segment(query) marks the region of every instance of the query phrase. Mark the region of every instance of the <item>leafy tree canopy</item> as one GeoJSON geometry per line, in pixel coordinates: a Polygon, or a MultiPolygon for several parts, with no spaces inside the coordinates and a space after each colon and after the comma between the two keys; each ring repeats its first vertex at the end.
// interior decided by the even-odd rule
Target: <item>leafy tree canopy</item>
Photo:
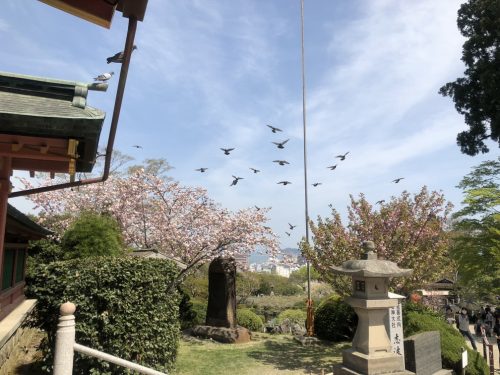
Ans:
{"type": "Polygon", "coordinates": [[[446,84],[439,90],[440,94],[452,97],[457,111],[465,116],[465,121],[469,129],[458,134],[457,143],[461,149],[462,153],[473,156],[479,153],[486,153],[490,151],[484,141],[488,138],[500,144],[500,6],[500,2],[496,0],[469,0],[461,6],[458,12],[457,24],[463,36],[467,38],[463,46],[462,59],[466,66],[464,76],[446,84]]]}
{"type": "Polygon", "coordinates": [[[310,247],[304,240],[301,245],[304,256],[309,259],[324,280],[330,281],[339,294],[349,294],[351,290],[350,278],[332,274],[330,267],[351,259],[360,259],[362,253],[361,242],[368,240],[374,241],[378,257],[395,262],[401,267],[413,269],[413,275],[403,278],[395,278],[391,286],[398,292],[407,292],[424,286],[447,274],[453,266],[448,256],[449,234],[444,230],[452,204],[447,203],[443,195],[437,192],[429,192],[425,186],[421,191],[413,196],[405,191],[398,197],[392,197],[389,202],[381,205],[378,211],[368,202],[363,194],[356,200],[352,195],[348,213],[349,224],[344,225],[337,210],[332,209],[332,216],[324,219],[319,216],[317,224],[310,222],[313,237],[314,247],[310,247]]]}
{"type": "Polygon", "coordinates": [[[474,291],[477,296],[486,297],[500,294],[500,157],[496,160],[486,161],[475,167],[471,173],[464,177],[458,186],[464,191],[463,208],[453,215],[453,223],[454,235],[451,255],[457,262],[459,269],[460,281],[466,289],[474,291]]]}

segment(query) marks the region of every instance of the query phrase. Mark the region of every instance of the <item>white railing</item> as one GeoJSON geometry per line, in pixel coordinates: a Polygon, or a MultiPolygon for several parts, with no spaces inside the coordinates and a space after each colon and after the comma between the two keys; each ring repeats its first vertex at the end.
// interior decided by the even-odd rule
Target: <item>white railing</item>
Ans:
{"type": "Polygon", "coordinates": [[[75,318],[73,314],[76,310],[76,306],[70,302],[66,302],[60,306],[60,314],[58,326],[56,334],[56,341],[54,358],[53,375],[73,375],[73,363],[74,351],[116,364],[129,369],[134,370],[140,373],[148,375],[168,375],[166,374],[137,364],[79,344],[75,342],[75,318]]]}

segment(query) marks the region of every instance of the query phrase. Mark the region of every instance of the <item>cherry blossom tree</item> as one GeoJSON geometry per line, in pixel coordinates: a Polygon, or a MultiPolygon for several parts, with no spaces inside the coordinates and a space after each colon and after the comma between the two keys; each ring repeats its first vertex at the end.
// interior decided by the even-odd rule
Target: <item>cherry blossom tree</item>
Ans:
{"type": "Polygon", "coordinates": [[[358,200],[351,196],[351,202],[348,208],[348,224],[344,225],[338,212],[332,208],[332,216],[327,218],[318,217],[316,224],[311,220],[310,225],[313,236],[313,246],[308,246],[303,240],[301,247],[303,253],[325,280],[329,280],[340,294],[349,294],[351,289],[350,282],[346,277],[333,275],[330,269],[331,265],[339,265],[350,259],[359,259],[362,255],[361,242],[368,240],[374,241],[378,258],[393,261],[403,268],[413,268],[413,274],[405,278],[396,278],[391,286],[398,292],[408,292],[416,288],[422,288],[426,283],[435,281],[439,277],[447,274],[454,265],[448,256],[449,234],[445,229],[452,205],[446,201],[443,195],[437,192],[430,192],[424,186],[418,194],[412,195],[405,191],[398,197],[392,197],[388,203],[382,203],[377,211],[361,193],[358,200]]]}
{"type": "MultiPolygon", "coordinates": [[[[279,247],[277,238],[270,228],[266,226],[268,209],[262,208],[258,210],[254,208],[244,209],[234,212],[225,209],[208,197],[206,190],[198,187],[187,187],[138,168],[134,168],[127,176],[117,175],[112,176],[104,183],[88,185],[78,188],[60,190],[29,196],[39,210],[39,219],[41,224],[50,224],[55,233],[62,233],[80,212],[87,211],[109,214],[117,220],[122,230],[125,242],[129,246],[140,249],[156,249],[161,253],[181,261],[188,266],[180,273],[178,280],[182,281],[189,272],[202,264],[220,256],[228,257],[240,254],[249,254],[257,248],[262,249],[273,257],[277,256],[279,247]],[[52,220],[55,215],[61,220],[52,220]]],[[[30,181],[22,180],[26,187],[31,187],[30,181]]],[[[51,184],[49,180],[42,184],[51,184]]]]}

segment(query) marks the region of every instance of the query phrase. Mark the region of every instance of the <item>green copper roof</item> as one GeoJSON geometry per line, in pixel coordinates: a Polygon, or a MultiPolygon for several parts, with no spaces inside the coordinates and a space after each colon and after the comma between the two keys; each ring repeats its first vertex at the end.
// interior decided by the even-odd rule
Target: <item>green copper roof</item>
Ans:
{"type": "Polygon", "coordinates": [[[79,140],[78,153],[81,157],[77,160],[76,171],[81,172],[91,172],[96,154],[99,138],[105,115],[101,110],[86,105],[88,90],[106,91],[107,87],[106,83],[91,83],[91,84],[0,72],[0,131],[5,134],[13,134],[27,136],[73,139],[79,140]]]}

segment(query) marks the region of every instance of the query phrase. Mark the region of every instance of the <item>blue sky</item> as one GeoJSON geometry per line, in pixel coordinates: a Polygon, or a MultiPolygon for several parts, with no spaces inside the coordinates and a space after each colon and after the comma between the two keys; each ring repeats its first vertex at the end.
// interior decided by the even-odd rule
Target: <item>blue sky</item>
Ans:
{"type": "MultiPolygon", "coordinates": [[[[147,158],[166,158],[174,167],[170,175],[185,184],[206,187],[212,198],[231,209],[253,206],[272,206],[270,225],[281,238],[283,247],[294,247],[305,233],[302,131],[302,88],[300,68],[300,0],[283,0],[150,0],[144,22],[139,23],[136,39],[138,50],[133,54],[115,147],[139,160],[147,158]],[[270,142],[290,139],[282,151],[270,142]],[[291,165],[279,166],[271,161],[285,158],[291,165]],[[282,133],[272,134],[266,123],[282,129],[282,133]],[[245,178],[231,188],[232,175],[245,178]],[[236,149],[228,156],[222,155],[221,147],[236,149]],[[297,225],[288,238],[288,222],[297,225]],[[290,186],[277,185],[280,180],[292,181],[290,186]],[[210,168],[202,174],[193,170],[201,167],[210,168]],[[249,167],[260,169],[261,173],[253,174],[249,167]],[[133,148],[134,143],[142,145],[142,149],[133,148]]],[[[440,191],[457,206],[461,200],[461,192],[455,187],[472,166],[499,154],[493,143],[489,154],[472,158],[461,154],[455,140],[457,132],[466,129],[463,119],[455,110],[451,99],[441,97],[437,92],[443,84],[462,75],[464,67],[460,59],[463,40],[456,26],[456,17],[461,1],[449,0],[402,1],[398,0],[305,0],[305,32],[309,183],[322,182],[318,187],[309,186],[309,214],[313,218],[330,214],[329,203],[344,214],[351,194],[363,193],[374,203],[406,190],[415,193],[424,185],[440,191]],[[340,162],[334,156],[348,151],[347,160],[340,162]],[[397,177],[406,177],[398,185],[390,182],[397,177]],[[326,168],[333,164],[339,164],[334,172],[326,168]]],[[[128,21],[117,12],[110,30],[86,22],[37,1],[3,0],[0,5],[0,32],[2,43],[0,70],[90,83],[97,74],[112,70],[118,74],[120,66],[106,63],[106,58],[123,49],[128,21]]],[[[102,146],[107,139],[117,81],[115,76],[107,93],[90,92],[88,104],[104,110],[108,114],[101,137],[102,146]]],[[[28,203],[16,198],[12,203],[24,211],[31,209],[28,203]]]]}

